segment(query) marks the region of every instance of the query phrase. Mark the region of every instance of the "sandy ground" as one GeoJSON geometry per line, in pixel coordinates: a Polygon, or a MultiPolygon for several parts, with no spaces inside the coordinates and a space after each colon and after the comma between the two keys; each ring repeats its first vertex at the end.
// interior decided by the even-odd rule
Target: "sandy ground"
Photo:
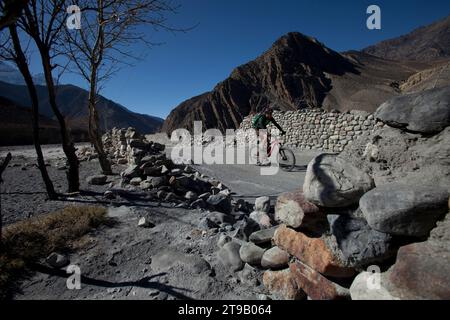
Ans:
{"type": "MultiPolygon", "coordinates": [[[[218,230],[203,232],[197,227],[207,212],[174,208],[169,205],[150,201],[142,191],[129,191],[112,201],[104,198],[103,194],[110,186],[88,186],[84,179],[99,172],[98,161],[82,162],[80,167],[81,195],[64,201],[45,201],[45,192],[39,172],[35,165],[34,149],[29,147],[0,148],[0,157],[11,151],[14,159],[4,174],[1,197],[4,222],[8,224],[33,216],[46,213],[71,205],[101,205],[109,208],[109,214],[117,223],[112,227],[103,227],[81,240],[78,249],[70,254],[71,263],[80,267],[82,278],[82,290],[69,290],[66,285],[67,274],[63,269],[57,270],[46,267],[44,263],[40,264],[33,275],[22,283],[21,291],[14,295],[16,299],[229,299],[257,299],[259,295],[267,293],[261,283],[262,270],[257,270],[257,282],[248,282],[228,272],[216,259],[217,243],[220,234],[218,230]],[[137,227],[138,221],[142,216],[150,219],[156,226],[150,229],[137,227]]],[[[259,167],[238,165],[197,166],[198,170],[223,182],[235,193],[235,198],[242,197],[252,201],[258,196],[267,195],[274,197],[281,192],[298,188],[302,185],[306,166],[315,153],[297,153],[297,169],[290,173],[280,171],[276,176],[259,176],[259,167]]],[[[48,165],[48,169],[58,191],[64,192],[66,188],[65,172],[57,168],[65,162],[59,146],[45,146],[44,151],[48,165]]],[[[120,180],[119,175],[109,177],[108,181],[117,184],[120,180]]],[[[124,167],[114,167],[115,172],[123,171],[124,167]]]]}

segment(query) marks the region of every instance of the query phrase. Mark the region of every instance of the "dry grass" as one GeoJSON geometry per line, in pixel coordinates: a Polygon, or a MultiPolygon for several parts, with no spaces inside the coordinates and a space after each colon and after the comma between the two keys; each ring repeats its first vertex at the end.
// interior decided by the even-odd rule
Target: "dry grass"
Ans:
{"type": "Polygon", "coordinates": [[[97,207],[68,207],[60,211],[43,216],[34,218],[7,226],[3,231],[2,244],[2,250],[0,254],[0,298],[6,298],[11,291],[13,291],[17,281],[24,273],[29,265],[38,261],[46,257],[54,251],[67,251],[73,243],[94,229],[108,222],[105,208],[97,207]]]}

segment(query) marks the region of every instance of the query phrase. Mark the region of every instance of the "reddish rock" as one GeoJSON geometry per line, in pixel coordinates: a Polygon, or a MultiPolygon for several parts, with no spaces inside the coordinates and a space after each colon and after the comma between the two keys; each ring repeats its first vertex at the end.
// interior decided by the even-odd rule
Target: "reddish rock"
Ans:
{"type": "Polygon", "coordinates": [[[402,299],[439,299],[450,300],[450,246],[448,242],[443,242],[447,245],[441,245],[436,241],[426,241],[428,242],[416,243],[402,247],[398,250],[397,260],[390,272],[390,280],[402,299]]]}
{"type": "Polygon", "coordinates": [[[286,251],[322,274],[335,277],[349,277],[355,274],[355,270],[352,268],[345,267],[333,253],[322,238],[311,238],[302,233],[286,227],[284,224],[276,230],[274,237],[275,244],[280,248],[286,251]]]}
{"type": "Polygon", "coordinates": [[[273,294],[283,299],[288,300],[301,300],[306,298],[306,296],[302,289],[298,287],[297,283],[289,269],[278,271],[266,271],[263,275],[263,283],[266,288],[273,294]]]}
{"type": "Polygon", "coordinates": [[[349,299],[350,295],[349,290],[329,280],[319,273],[307,265],[299,261],[290,264],[289,268],[298,286],[313,300],[334,300],[349,299]]]}
{"type": "Polygon", "coordinates": [[[307,201],[304,196],[302,190],[296,190],[298,191],[283,193],[277,199],[275,210],[275,219],[279,222],[293,228],[298,228],[302,226],[307,226],[315,221],[324,215],[316,205],[307,201]]]}

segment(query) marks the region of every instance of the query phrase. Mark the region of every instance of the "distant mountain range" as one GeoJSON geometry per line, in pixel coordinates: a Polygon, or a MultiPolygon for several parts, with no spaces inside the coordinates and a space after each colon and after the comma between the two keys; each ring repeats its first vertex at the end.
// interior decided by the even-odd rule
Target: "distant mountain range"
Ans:
{"type": "Polygon", "coordinates": [[[363,52],[387,59],[398,60],[432,61],[446,59],[450,56],[450,16],[445,18],[430,25],[418,28],[410,33],[406,35],[393,39],[384,41],[364,49],[363,52]]]}
{"type": "MultiPolygon", "coordinates": [[[[27,145],[31,145],[33,141],[31,121],[31,109],[20,106],[14,102],[1,96],[0,98],[0,146],[27,145]]],[[[40,116],[39,122],[40,126],[40,140],[42,144],[60,143],[60,136],[59,127],[57,122],[44,116],[40,116]]],[[[81,131],[75,130],[71,132],[76,141],[86,141],[87,135],[81,131]]]]}
{"type": "MultiPolygon", "coordinates": [[[[101,129],[108,130],[114,127],[133,127],[143,133],[153,133],[159,131],[164,120],[160,118],[142,114],[134,113],[123,106],[105,98],[100,95],[97,107],[100,115],[100,125],[101,129]]],[[[73,85],[59,85],[57,88],[57,101],[59,107],[71,129],[76,130],[87,130],[88,124],[88,110],[87,106],[88,92],[83,89],[73,85]]],[[[30,100],[27,89],[23,82],[21,74],[13,67],[3,62],[0,62],[0,97],[5,98],[19,106],[30,107],[30,100]]],[[[41,75],[35,75],[35,81],[39,98],[39,102],[40,114],[50,119],[55,119],[49,103],[47,89],[41,75]]],[[[0,119],[0,123],[4,123],[4,119],[0,119]]]]}
{"type": "Polygon", "coordinates": [[[193,121],[203,121],[204,127],[224,130],[228,128],[237,128],[244,117],[260,110],[269,105],[275,104],[282,110],[295,110],[306,107],[313,107],[343,111],[357,109],[372,112],[383,102],[391,97],[415,90],[422,90],[431,86],[442,86],[450,84],[450,65],[446,69],[450,56],[450,16],[427,27],[421,28],[405,36],[384,42],[360,51],[353,51],[338,53],[311,37],[295,32],[285,35],[276,41],[271,48],[255,60],[236,68],[227,79],[221,82],[211,91],[190,99],[182,103],[172,111],[164,123],[162,131],[170,132],[178,128],[192,129],[193,121]]]}

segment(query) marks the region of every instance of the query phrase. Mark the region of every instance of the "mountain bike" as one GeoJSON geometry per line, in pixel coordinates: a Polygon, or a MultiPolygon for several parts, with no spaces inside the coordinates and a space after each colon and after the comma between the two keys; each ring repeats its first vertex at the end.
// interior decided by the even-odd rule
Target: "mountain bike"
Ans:
{"type": "MultiPolygon", "coordinates": [[[[268,149],[268,155],[269,159],[272,155],[272,151],[273,152],[277,146],[278,150],[277,161],[279,166],[283,171],[290,172],[295,168],[296,164],[296,159],[294,153],[291,149],[285,147],[281,141],[274,139],[276,140],[272,141],[268,149]]],[[[259,150],[257,146],[256,149],[256,159],[258,159],[259,150]]],[[[271,137],[269,133],[269,142],[271,137]]]]}

